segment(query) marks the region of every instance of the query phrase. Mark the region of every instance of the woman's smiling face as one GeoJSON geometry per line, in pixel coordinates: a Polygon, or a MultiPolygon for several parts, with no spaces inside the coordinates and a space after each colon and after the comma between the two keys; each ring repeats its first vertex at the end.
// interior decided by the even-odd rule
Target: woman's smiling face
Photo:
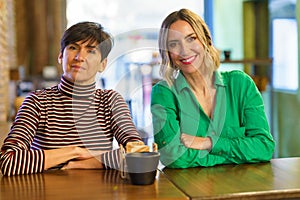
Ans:
{"type": "Polygon", "coordinates": [[[188,74],[196,72],[200,67],[203,63],[204,57],[204,48],[202,44],[199,40],[195,32],[189,23],[183,20],[178,20],[171,25],[168,32],[167,47],[173,64],[179,68],[184,74],[188,74]]]}

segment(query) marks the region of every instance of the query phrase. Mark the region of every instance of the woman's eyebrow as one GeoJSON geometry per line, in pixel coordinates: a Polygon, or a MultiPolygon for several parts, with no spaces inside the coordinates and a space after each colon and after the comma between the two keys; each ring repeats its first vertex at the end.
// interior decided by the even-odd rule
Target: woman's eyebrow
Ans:
{"type": "Polygon", "coordinates": [[[74,42],[69,44],[70,45],[80,46],[78,43],[74,42]]]}
{"type": "MultiPolygon", "coordinates": [[[[191,33],[185,36],[184,39],[188,38],[192,36],[195,36],[197,34],[193,32],[194,33],[191,33]]],[[[168,43],[171,42],[176,42],[179,40],[177,39],[172,39],[167,41],[168,43]]]]}
{"type": "Polygon", "coordinates": [[[176,42],[179,40],[177,39],[171,39],[173,40],[168,40],[167,43],[176,42]]]}
{"type": "MultiPolygon", "coordinates": [[[[85,48],[94,49],[92,48],[98,49],[99,48],[98,45],[88,44],[84,46],[85,48]]],[[[83,44],[81,43],[75,42],[71,44],[75,45],[79,47],[82,47],[83,44]]]]}
{"type": "Polygon", "coordinates": [[[193,33],[195,32],[191,33],[186,36],[185,35],[185,39],[195,35],[197,34],[193,33]]]}
{"type": "Polygon", "coordinates": [[[88,48],[92,48],[97,49],[98,47],[98,45],[89,45],[89,44],[84,47],[88,48]]]}

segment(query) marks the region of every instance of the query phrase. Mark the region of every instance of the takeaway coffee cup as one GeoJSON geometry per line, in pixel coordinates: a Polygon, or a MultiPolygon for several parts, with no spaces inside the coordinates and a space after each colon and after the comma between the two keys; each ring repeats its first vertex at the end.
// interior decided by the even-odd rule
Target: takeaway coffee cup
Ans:
{"type": "Polygon", "coordinates": [[[131,183],[135,185],[148,185],[154,183],[155,179],[160,156],[159,152],[136,152],[132,153],[127,153],[125,156],[126,163],[127,167],[127,172],[128,172],[131,183]]]}

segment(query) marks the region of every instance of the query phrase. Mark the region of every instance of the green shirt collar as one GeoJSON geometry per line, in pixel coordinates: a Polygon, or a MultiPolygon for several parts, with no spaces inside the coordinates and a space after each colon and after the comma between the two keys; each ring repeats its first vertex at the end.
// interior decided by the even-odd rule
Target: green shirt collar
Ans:
{"type": "Polygon", "coordinates": [[[227,81],[222,78],[224,77],[222,77],[220,72],[218,71],[216,71],[214,72],[215,76],[215,85],[218,86],[223,86],[223,87],[227,86],[227,81]]]}
{"type": "MultiPolygon", "coordinates": [[[[175,88],[179,89],[178,90],[178,91],[182,91],[185,88],[190,88],[190,87],[187,82],[182,73],[180,72],[178,75],[178,76],[174,83],[175,88]]],[[[224,80],[219,71],[215,71],[214,73],[215,77],[215,86],[221,86],[225,87],[227,85],[227,81],[225,80],[224,80]]]]}

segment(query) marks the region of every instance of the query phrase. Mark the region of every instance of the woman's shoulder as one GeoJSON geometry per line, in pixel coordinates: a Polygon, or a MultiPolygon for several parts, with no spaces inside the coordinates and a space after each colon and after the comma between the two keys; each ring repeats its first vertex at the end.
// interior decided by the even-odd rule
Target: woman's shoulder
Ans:
{"type": "Polygon", "coordinates": [[[125,100],[123,96],[122,97],[121,93],[113,89],[97,89],[96,92],[96,98],[100,99],[100,101],[105,102],[112,102],[110,103],[115,102],[123,101],[125,100]]]}
{"type": "Polygon", "coordinates": [[[58,93],[58,87],[56,84],[55,86],[47,87],[48,88],[37,89],[33,91],[29,92],[28,91],[27,98],[35,98],[40,99],[45,97],[46,99],[47,95],[49,98],[49,95],[53,95],[58,93]]]}
{"type": "Polygon", "coordinates": [[[255,83],[250,75],[249,75],[245,72],[238,70],[233,70],[235,71],[231,71],[222,73],[223,74],[222,77],[228,88],[232,88],[235,91],[239,91],[243,93],[251,93],[258,90],[255,83]]]}
{"type": "Polygon", "coordinates": [[[53,86],[53,87],[38,89],[28,92],[26,95],[22,96],[22,105],[29,107],[33,107],[37,108],[37,107],[41,108],[43,104],[44,105],[48,105],[46,104],[48,103],[50,98],[55,99],[56,99],[55,96],[56,98],[58,92],[57,86],[53,86]]]}
{"type": "Polygon", "coordinates": [[[167,81],[163,80],[161,80],[159,81],[153,85],[153,88],[165,87],[169,87],[167,83],[167,81]]]}
{"type": "Polygon", "coordinates": [[[170,92],[171,93],[173,94],[175,89],[174,90],[174,86],[169,86],[167,82],[164,80],[162,80],[158,82],[154,85],[153,85],[151,93],[152,97],[155,96],[169,96],[170,92]]]}
{"type": "Polygon", "coordinates": [[[249,75],[247,74],[243,71],[239,70],[232,70],[230,71],[224,71],[220,73],[223,75],[224,77],[224,75],[226,76],[235,78],[240,77],[245,77],[249,75]]]}
{"type": "Polygon", "coordinates": [[[245,82],[252,81],[251,77],[246,73],[244,71],[238,70],[233,70],[231,71],[221,72],[222,78],[226,80],[228,81],[226,82],[245,82]]]}
{"type": "Polygon", "coordinates": [[[117,96],[121,94],[117,91],[113,89],[96,89],[96,94],[103,97],[106,96],[113,96],[117,95],[117,96]]]}

